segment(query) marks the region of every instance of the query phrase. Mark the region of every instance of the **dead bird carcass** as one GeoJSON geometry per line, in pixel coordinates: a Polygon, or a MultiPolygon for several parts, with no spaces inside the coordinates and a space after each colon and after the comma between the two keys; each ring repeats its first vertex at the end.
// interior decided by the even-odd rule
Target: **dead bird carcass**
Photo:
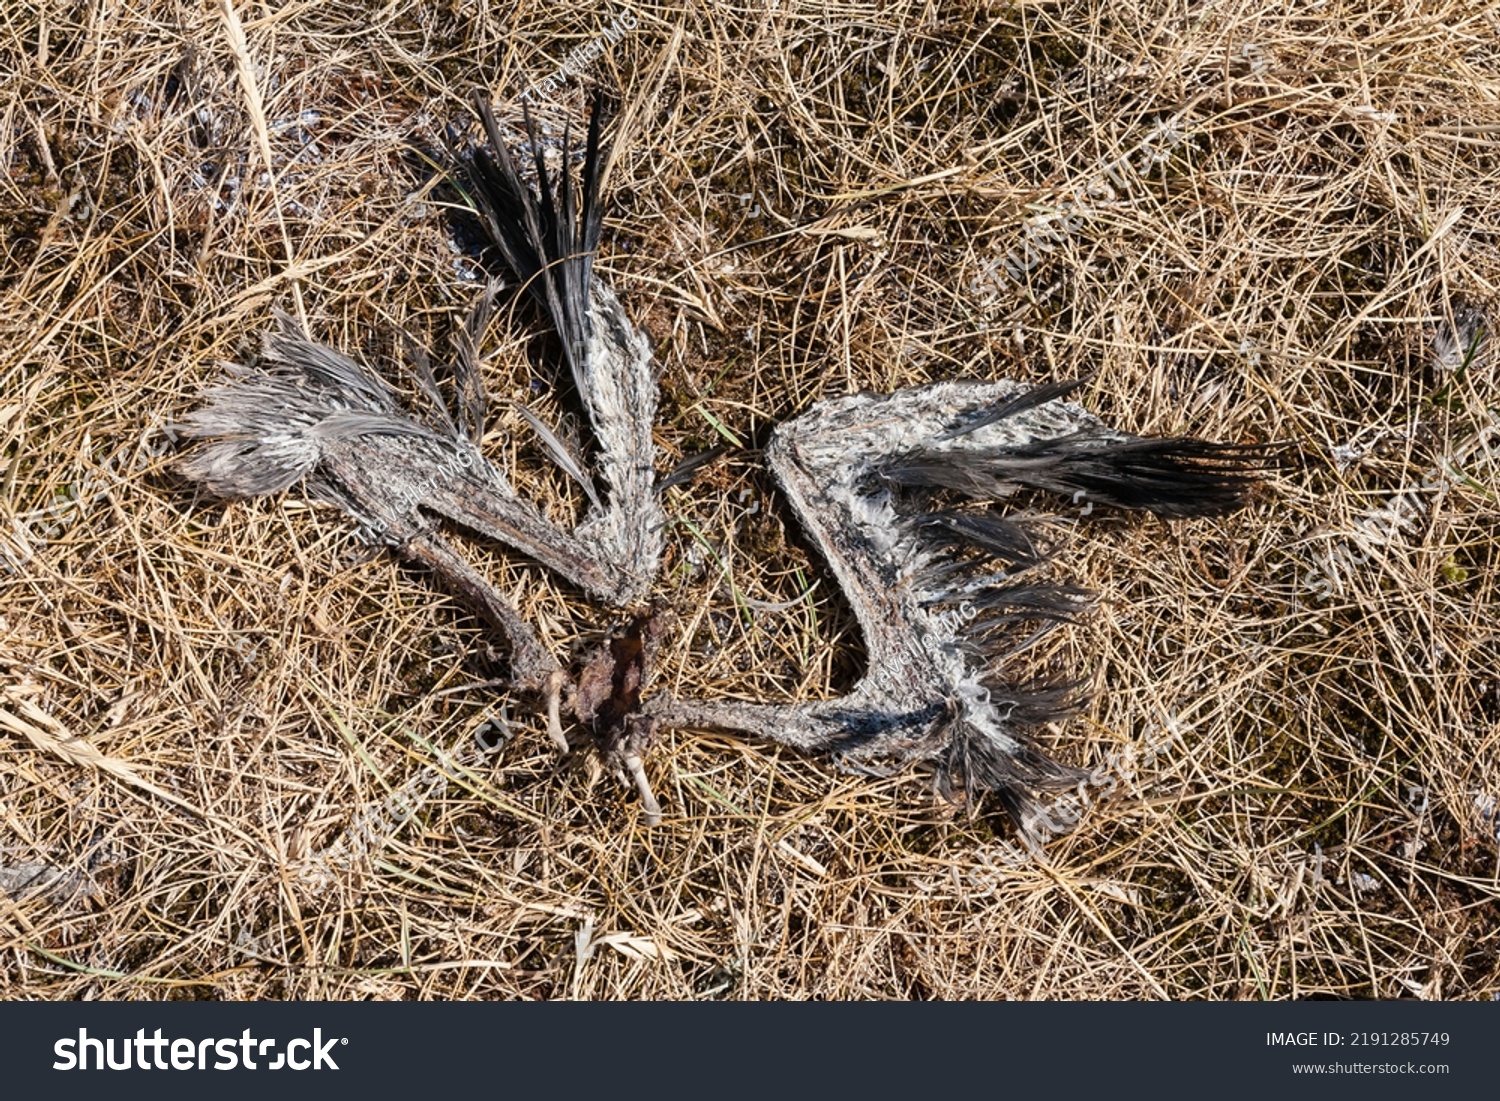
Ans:
{"type": "Polygon", "coordinates": [[[591,267],[602,225],[599,183],[606,160],[597,101],[589,124],[581,173],[549,172],[529,117],[535,183],[524,179],[487,104],[478,107],[488,144],[457,151],[455,176],[507,266],[548,314],[561,339],[571,381],[592,434],[592,455],[581,462],[528,410],[525,418],[591,502],[580,524],[567,531],[522,497],[478,448],[484,417],[475,348],[494,290],[477,303],[456,355],[457,412],[449,412],[421,355],[415,374],[432,410],[424,417],[404,409],[387,383],[343,354],[312,341],[286,321],[266,338],[263,358],[210,388],[181,431],[198,443],[180,469],[210,493],[232,499],[301,487],[309,496],[342,508],[371,540],[432,571],[487,619],[509,643],[514,684],[542,697],[553,739],[565,750],[564,712],[593,732],[608,761],[637,785],[648,821],[660,817],[642,762],[656,730],[664,726],[719,729],[771,740],[861,769],[930,762],[944,792],[994,793],[1024,832],[1039,792],[1073,786],[1087,775],[1046,757],[1027,730],[1066,715],[1077,704],[1067,687],[1021,685],[1005,672],[1009,658],[1043,626],[1075,615],[1088,595],[1074,586],[1030,580],[1048,553],[1028,525],[993,506],[1023,488],[1169,518],[1222,515],[1242,506],[1268,456],[1264,449],[1186,439],[1148,439],[1117,432],[1066,398],[1076,383],[1029,387],[1013,381],[949,382],[822,401],[775,430],[765,451],[767,465],[857,617],[869,659],[856,688],[839,699],[795,704],[682,699],[662,692],[643,700],[663,620],[644,611],[663,553],[665,519],[653,437],[658,392],[648,343],[591,267]],[[621,638],[575,667],[566,669],[510,604],[438,530],[444,521],[528,555],[604,607],[631,615],[621,638]]]}

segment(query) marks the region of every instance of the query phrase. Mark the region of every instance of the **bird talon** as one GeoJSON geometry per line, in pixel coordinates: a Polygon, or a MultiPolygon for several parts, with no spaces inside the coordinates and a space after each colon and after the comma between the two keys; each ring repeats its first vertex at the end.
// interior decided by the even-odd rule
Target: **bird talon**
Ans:
{"type": "Polygon", "coordinates": [[[565,679],[564,673],[559,669],[553,671],[548,677],[543,690],[547,709],[547,730],[560,752],[566,754],[570,748],[561,723],[561,692],[565,679]]]}
{"type": "Polygon", "coordinates": [[[655,797],[645,773],[642,760],[639,755],[633,753],[625,756],[623,762],[636,787],[642,802],[644,824],[649,827],[659,825],[662,818],[661,806],[655,797]]]}

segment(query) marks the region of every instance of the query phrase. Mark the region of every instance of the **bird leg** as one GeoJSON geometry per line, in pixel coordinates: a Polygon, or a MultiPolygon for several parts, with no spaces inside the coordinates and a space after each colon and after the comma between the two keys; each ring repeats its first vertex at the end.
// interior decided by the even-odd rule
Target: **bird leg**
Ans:
{"type": "Polygon", "coordinates": [[[535,631],[500,593],[439,535],[425,535],[410,539],[399,548],[400,556],[407,561],[431,569],[449,589],[478,611],[506,640],[509,646],[512,681],[524,689],[543,692],[549,703],[549,730],[565,752],[567,748],[557,717],[556,700],[565,676],[557,661],[546,649],[535,631]]]}

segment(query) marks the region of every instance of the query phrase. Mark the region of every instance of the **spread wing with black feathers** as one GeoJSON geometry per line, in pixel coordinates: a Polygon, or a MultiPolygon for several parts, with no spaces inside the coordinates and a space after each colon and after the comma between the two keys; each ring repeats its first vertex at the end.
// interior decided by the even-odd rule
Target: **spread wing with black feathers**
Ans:
{"type": "Polygon", "coordinates": [[[1086,606],[1089,594],[1069,584],[1028,579],[1046,557],[1026,523],[1004,516],[993,506],[1024,487],[1054,491],[1078,500],[1175,517],[1219,515],[1243,504],[1265,451],[1189,440],[1147,440],[1108,429],[1097,417],[1058,396],[1072,388],[1030,389],[1011,381],[937,383],[883,395],[863,394],[827,401],[776,429],[767,451],[768,462],[798,519],[818,548],[858,618],[868,655],[868,671],[848,696],[794,706],[662,699],[650,710],[664,723],[725,729],[768,738],[807,751],[835,752],[846,764],[884,768],[914,760],[933,762],[941,789],[996,794],[1024,833],[1036,815],[1035,793],[1076,785],[1086,774],[1048,759],[1034,744],[1031,728],[1066,717],[1080,702],[1069,684],[1027,684],[1011,666],[1021,650],[1086,606]]]}

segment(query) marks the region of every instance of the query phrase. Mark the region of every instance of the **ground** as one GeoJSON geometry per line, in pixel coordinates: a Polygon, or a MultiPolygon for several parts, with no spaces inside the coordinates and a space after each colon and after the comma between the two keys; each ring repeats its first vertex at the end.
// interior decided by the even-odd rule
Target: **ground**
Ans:
{"type": "MultiPolygon", "coordinates": [[[[950,4],[625,6],[557,0],[514,5],[42,3],[7,10],[0,46],[0,984],[10,998],[1493,998],[1500,990],[1500,508],[1500,413],[1489,327],[1500,281],[1500,15],[1488,0],[950,4]],[[1042,852],[1024,851],[995,807],[947,805],[920,771],[876,778],[727,737],[669,731],[646,764],[667,818],[646,829],[634,797],[585,754],[558,760],[533,703],[505,693],[504,660],[476,619],[295,493],[228,506],[199,498],[176,473],[172,426],[225,361],[249,362],[278,308],[403,386],[402,329],[442,352],[480,288],[488,259],[439,171],[447,126],[463,141],[476,87],[515,125],[527,88],[554,136],[597,86],[612,99],[615,150],[600,270],[651,337],[661,366],[663,465],[721,442],[732,447],[689,488],[669,490],[670,556],[658,596],[681,616],[657,688],[783,700],[839,691],[861,668],[854,623],[765,476],[757,449],[772,426],[827,396],[954,377],[1088,378],[1081,401],[1130,431],[1286,444],[1288,460],[1237,516],[1173,524],[1055,508],[1059,571],[1100,594],[1091,612],[1029,659],[1080,676],[1094,693],[1082,717],[1041,733],[1049,752],[1098,776],[1057,814],[1042,852]]],[[[529,303],[508,292],[483,347],[493,403],[485,450],[558,516],[579,507],[509,403],[520,398],[568,427],[556,347],[529,303]]],[[[564,656],[599,638],[611,619],[515,556],[473,543],[466,547],[564,656]]]]}

